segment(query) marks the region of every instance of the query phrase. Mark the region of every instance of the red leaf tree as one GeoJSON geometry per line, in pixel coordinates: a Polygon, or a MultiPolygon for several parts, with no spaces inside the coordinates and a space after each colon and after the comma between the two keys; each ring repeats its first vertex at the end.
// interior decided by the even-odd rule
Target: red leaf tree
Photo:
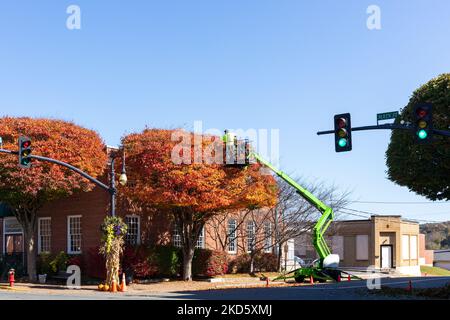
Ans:
{"type": "MultiPolygon", "coordinates": [[[[23,228],[27,255],[27,269],[30,280],[34,281],[36,277],[36,251],[35,237],[37,226],[37,212],[42,206],[51,201],[59,198],[68,196],[78,191],[90,191],[94,185],[76,173],[55,164],[33,160],[32,168],[26,169],[18,167],[18,155],[0,154],[0,201],[10,206],[23,228]]],[[[19,135],[25,135],[31,138],[33,154],[52,158],[69,163],[95,177],[102,174],[107,160],[103,141],[96,132],[83,128],[72,123],[58,120],[2,117],[0,121],[0,135],[3,139],[3,148],[10,150],[18,150],[18,141],[19,135]]]]}
{"type": "Polygon", "coordinates": [[[255,164],[243,169],[224,166],[220,161],[214,162],[210,158],[223,159],[221,155],[213,151],[222,149],[222,142],[219,136],[201,136],[179,130],[147,129],[140,133],[135,133],[124,137],[122,142],[127,154],[127,172],[130,182],[121,193],[121,199],[126,200],[131,207],[163,211],[172,216],[180,230],[182,240],[183,262],[183,278],[187,281],[192,280],[192,260],[197,240],[203,227],[208,220],[215,215],[230,210],[238,210],[250,207],[260,207],[273,206],[276,201],[276,183],[271,175],[261,175],[259,165],[255,164]]]}

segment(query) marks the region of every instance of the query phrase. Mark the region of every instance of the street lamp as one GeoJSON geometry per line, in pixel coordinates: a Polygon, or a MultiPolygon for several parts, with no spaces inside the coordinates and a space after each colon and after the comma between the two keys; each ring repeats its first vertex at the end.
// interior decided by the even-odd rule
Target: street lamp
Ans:
{"type": "Polygon", "coordinates": [[[127,182],[128,179],[127,178],[125,164],[125,152],[123,148],[122,161],[122,172],[119,178],[119,183],[123,186],[125,186],[127,182]]]}
{"type": "MultiPolygon", "coordinates": [[[[115,217],[116,213],[116,198],[117,190],[115,182],[115,170],[114,166],[115,162],[115,158],[118,156],[118,152],[113,152],[115,153],[111,153],[110,174],[111,175],[110,179],[110,183],[111,205],[111,216],[115,217]]],[[[125,167],[125,152],[123,148],[122,149],[122,172],[119,178],[119,183],[123,186],[127,183],[127,179],[125,167]]]]}

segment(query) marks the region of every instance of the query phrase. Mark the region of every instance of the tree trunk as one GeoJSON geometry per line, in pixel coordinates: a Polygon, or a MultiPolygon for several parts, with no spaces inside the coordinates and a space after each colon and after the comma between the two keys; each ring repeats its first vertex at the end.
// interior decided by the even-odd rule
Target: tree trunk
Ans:
{"type": "Polygon", "coordinates": [[[251,275],[253,275],[255,272],[254,264],[255,256],[256,255],[252,254],[250,256],[250,270],[249,270],[251,275]]]}
{"type": "Polygon", "coordinates": [[[26,253],[27,269],[28,277],[30,282],[34,282],[37,280],[36,257],[37,259],[37,248],[34,237],[35,233],[33,229],[26,230],[24,227],[24,235],[25,241],[24,245],[26,249],[26,253]]]}
{"type": "Polygon", "coordinates": [[[281,272],[281,259],[282,249],[282,245],[280,242],[278,245],[277,262],[277,266],[278,272],[281,272]]]}
{"type": "Polygon", "coordinates": [[[183,251],[183,280],[186,281],[192,281],[192,262],[194,254],[194,249],[192,248],[184,248],[183,251]]]}
{"type": "Polygon", "coordinates": [[[36,267],[37,253],[37,244],[35,240],[35,236],[37,232],[37,222],[36,213],[38,205],[26,207],[22,206],[15,209],[15,215],[18,221],[21,225],[23,230],[24,238],[24,249],[26,253],[26,259],[27,271],[28,277],[30,282],[35,282],[37,279],[37,271],[36,267]]]}

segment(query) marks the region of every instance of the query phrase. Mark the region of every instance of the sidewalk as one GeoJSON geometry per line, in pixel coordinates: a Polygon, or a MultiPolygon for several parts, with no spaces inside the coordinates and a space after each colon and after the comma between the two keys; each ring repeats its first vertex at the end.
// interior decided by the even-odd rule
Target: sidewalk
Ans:
{"type": "MultiPolygon", "coordinates": [[[[266,282],[262,281],[258,278],[234,278],[225,280],[218,282],[196,281],[189,282],[181,281],[160,282],[141,284],[131,284],[127,286],[127,295],[142,295],[168,293],[195,291],[240,288],[263,288],[267,286],[266,282]]],[[[113,294],[113,293],[99,291],[96,285],[82,285],[80,289],[68,289],[65,285],[17,283],[11,288],[6,284],[0,284],[0,290],[11,291],[11,292],[18,291],[25,293],[36,293],[46,295],[74,295],[81,296],[103,295],[106,297],[113,294]]],[[[276,287],[299,286],[299,284],[293,283],[285,283],[281,280],[276,282],[269,282],[269,287],[276,287]]],[[[120,292],[116,295],[124,294],[120,292]]]]}

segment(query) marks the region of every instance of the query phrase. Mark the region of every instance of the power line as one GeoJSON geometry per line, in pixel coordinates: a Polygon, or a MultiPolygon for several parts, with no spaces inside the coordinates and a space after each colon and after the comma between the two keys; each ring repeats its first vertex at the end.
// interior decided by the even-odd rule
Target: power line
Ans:
{"type": "Polygon", "coordinates": [[[433,201],[427,202],[398,202],[380,201],[352,201],[352,203],[371,204],[394,204],[405,205],[412,204],[410,205],[423,204],[449,204],[450,206],[450,202],[448,201],[439,201],[431,202],[433,201]]]}
{"type": "MultiPolygon", "coordinates": [[[[367,214],[371,216],[378,216],[381,214],[377,213],[360,210],[357,210],[349,208],[341,208],[347,210],[354,212],[360,213],[367,214]]],[[[440,223],[437,221],[428,220],[420,219],[415,219],[413,218],[401,217],[407,220],[418,221],[416,222],[434,223],[440,223]]],[[[365,218],[369,218],[369,216],[361,216],[360,214],[360,216],[365,218]]],[[[350,214],[352,213],[344,212],[342,213],[350,214]]],[[[381,218],[378,219],[382,219],[382,216],[381,218]]],[[[354,215],[356,214],[351,214],[354,215]]]]}

